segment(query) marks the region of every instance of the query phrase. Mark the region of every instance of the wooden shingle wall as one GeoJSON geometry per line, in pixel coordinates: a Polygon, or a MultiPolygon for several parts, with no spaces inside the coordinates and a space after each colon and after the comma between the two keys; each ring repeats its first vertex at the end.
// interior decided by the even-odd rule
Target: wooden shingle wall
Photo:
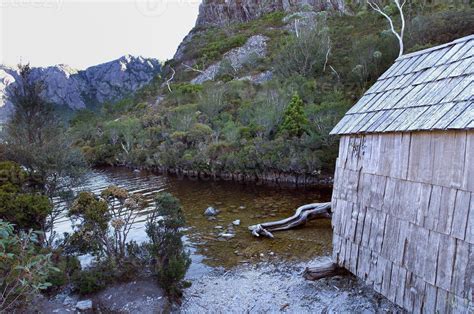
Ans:
{"type": "Polygon", "coordinates": [[[474,285],[474,131],[438,131],[434,132],[394,133],[359,135],[346,135],[341,138],[339,157],[337,162],[333,195],[333,257],[338,264],[348,269],[391,300],[409,311],[430,313],[439,312],[471,313],[474,309],[473,301],[474,285]]]}

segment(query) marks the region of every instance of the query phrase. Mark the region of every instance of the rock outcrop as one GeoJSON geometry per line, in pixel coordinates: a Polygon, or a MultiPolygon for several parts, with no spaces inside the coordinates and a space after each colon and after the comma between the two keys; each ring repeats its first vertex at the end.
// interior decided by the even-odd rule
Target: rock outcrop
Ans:
{"type": "MultiPolygon", "coordinates": [[[[33,68],[31,74],[34,80],[40,80],[45,82],[46,88],[42,95],[46,101],[56,105],[74,110],[86,108],[88,106],[101,104],[108,101],[116,101],[134,92],[149,82],[160,72],[161,66],[158,60],[127,55],[116,60],[95,66],[79,71],[64,65],[33,68]]],[[[11,106],[8,102],[8,95],[18,84],[22,84],[17,68],[0,66],[0,121],[5,119],[11,110],[11,106]]]]}
{"type": "Polygon", "coordinates": [[[238,71],[245,65],[255,58],[263,58],[266,54],[267,42],[268,38],[261,35],[256,35],[251,37],[250,37],[242,47],[235,48],[224,54],[222,60],[211,65],[195,78],[191,82],[194,84],[201,84],[206,81],[213,80],[218,74],[223,62],[227,61],[234,71],[238,71]]]}
{"type": "Polygon", "coordinates": [[[278,11],[292,12],[304,10],[321,11],[333,11],[342,13],[346,13],[347,9],[344,0],[224,0],[203,0],[199,10],[199,15],[195,26],[212,25],[224,25],[237,22],[244,22],[258,18],[266,14],[278,11]]]}

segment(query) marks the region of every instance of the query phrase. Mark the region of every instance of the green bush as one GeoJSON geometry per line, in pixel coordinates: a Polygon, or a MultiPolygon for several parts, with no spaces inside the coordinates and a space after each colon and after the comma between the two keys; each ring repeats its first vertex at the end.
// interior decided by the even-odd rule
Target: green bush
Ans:
{"type": "Polygon", "coordinates": [[[180,204],[178,200],[168,193],[160,193],[155,197],[156,207],[156,212],[151,216],[147,222],[146,229],[147,234],[151,241],[148,247],[149,252],[153,259],[153,268],[158,281],[171,299],[178,301],[182,295],[182,290],[185,286],[183,280],[187,270],[190,266],[191,260],[188,253],[184,249],[180,228],[184,227],[185,223],[184,215],[180,204]],[[164,219],[157,219],[160,215],[164,219]]]}
{"type": "Polygon", "coordinates": [[[52,285],[47,280],[51,273],[60,271],[52,265],[50,253],[44,254],[40,252],[40,248],[39,233],[31,231],[27,232],[15,232],[13,225],[0,219],[0,312],[12,312],[14,308],[23,305],[36,295],[39,291],[44,290],[52,285]]]}
{"type": "Polygon", "coordinates": [[[53,208],[48,197],[40,194],[30,187],[34,183],[18,164],[11,162],[0,162],[0,218],[15,224],[15,228],[27,231],[28,229],[40,230],[44,230],[46,218],[53,208]]]}
{"type": "Polygon", "coordinates": [[[81,270],[80,262],[76,256],[64,255],[60,250],[59,252],[53,252],[52,261],[54,265],[60,271],[50,273],[47,280],[52,286],[47,290],[56,290],[70,283],[74,275],[81,270]]]}

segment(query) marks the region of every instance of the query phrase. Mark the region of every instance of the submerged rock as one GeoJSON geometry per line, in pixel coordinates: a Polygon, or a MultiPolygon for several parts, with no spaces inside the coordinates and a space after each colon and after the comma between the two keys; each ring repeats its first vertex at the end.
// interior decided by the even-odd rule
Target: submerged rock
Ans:
{"type": "Polygon", "coordinates": [[[212,207],[209,207],[205,210],[204,215],[207,216],[214,216],[218,214],[219,212],[220,211],[212,207]]]}
{"type": "Polygon", "coordinates": [[[236,236],[234,235],[236,234],[230,233],[223,233],[219,234],[219,238],[220,237],[227,239],[230,239],[236,236]]]}

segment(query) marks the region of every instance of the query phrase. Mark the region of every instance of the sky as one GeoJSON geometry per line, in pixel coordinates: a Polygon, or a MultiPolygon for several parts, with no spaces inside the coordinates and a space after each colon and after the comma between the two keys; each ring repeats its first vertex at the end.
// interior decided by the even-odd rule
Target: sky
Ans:
{"type": "Polygon", "coordinates": [[[65,64],[80,69],[113,60],[127,54],[156,58],[162,61],[172,58],[180,42],[194,26],[197,17],[200,0],[103,0],[99,1],[85,0],[0,0],[0,64],[13,65],[30,62],[31,66],[46,66],[58,64],[65,64]]]}

